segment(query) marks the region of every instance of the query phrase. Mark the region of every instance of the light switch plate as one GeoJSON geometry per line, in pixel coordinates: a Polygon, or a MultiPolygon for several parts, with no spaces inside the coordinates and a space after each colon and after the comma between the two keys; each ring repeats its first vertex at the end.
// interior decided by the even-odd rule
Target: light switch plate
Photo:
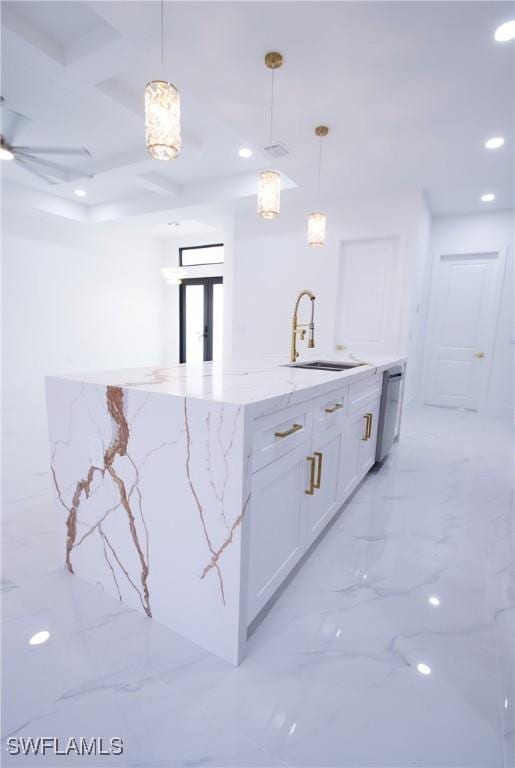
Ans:
{"type": "Polygon", "coordinates": [[[89,443],[90,459],[91,465],[100,469],[103,470],[105,469],[104,460],[104,444],[102,439],[98,437],[93,437],[89,439],[89,443]]]}

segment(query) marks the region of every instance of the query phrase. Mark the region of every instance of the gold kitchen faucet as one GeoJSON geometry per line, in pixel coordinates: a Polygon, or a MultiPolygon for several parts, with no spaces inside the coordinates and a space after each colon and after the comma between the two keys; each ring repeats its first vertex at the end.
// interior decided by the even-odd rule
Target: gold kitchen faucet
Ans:
{"type": "Polygon", "coordinates": [[[299,336],[304,341],[307,327],[309,329],[308,348],[315,348],[314,333],[314,304],[316,297],[310,290],[304,289],[299,294],[296,300],[292,321],[291,350],[291,354],[290,358],[291,362],[295,362],[299,354],[297,350],[297,337],[299,336]],[[303,296],[307,296],[311,301],[311,316],[309,324],[302,324],[298,322],[298,309],[300,301],[303,296]]]}

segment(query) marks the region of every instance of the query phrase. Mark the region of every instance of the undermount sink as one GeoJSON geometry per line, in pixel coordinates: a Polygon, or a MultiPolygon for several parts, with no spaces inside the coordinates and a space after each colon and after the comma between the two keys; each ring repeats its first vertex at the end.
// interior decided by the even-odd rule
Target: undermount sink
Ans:
{"type": "Polygon", "coordinates": [[[331,361],[315,360],[317,361],[303,361],[287,364],[287,367],[291,367],[312,370],[335,371],[341,371],[365,365],[365,363],[353,362],[355,363],[331,361]]]}

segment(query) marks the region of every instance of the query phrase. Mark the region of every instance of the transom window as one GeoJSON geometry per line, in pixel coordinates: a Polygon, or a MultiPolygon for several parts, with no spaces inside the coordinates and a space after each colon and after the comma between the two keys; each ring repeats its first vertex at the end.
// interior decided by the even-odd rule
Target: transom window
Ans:
{"type": "Polygon", "coordinates": [[[224,244],[213,244],[211,245],[185,247],[179,248],[179,264],[183,267],[197,266],[215,264],[219,264],[224,262],[224,244]]]}

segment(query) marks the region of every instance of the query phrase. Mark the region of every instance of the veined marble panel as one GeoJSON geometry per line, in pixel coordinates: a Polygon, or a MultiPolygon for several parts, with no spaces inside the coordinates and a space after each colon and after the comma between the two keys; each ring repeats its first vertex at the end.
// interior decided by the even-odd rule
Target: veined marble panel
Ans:
{"type": "Polygon", "coordinates": [[[121,601],[180,633],[209,650],[236,664],[240,653],[240,604],[241,528],[247,501],[244,497],[244,415],[242,406],[150,393],[146,391],[50,378],[46,381],[52,474],[63,524],[63,562],[68,569],[121,601]]]}

